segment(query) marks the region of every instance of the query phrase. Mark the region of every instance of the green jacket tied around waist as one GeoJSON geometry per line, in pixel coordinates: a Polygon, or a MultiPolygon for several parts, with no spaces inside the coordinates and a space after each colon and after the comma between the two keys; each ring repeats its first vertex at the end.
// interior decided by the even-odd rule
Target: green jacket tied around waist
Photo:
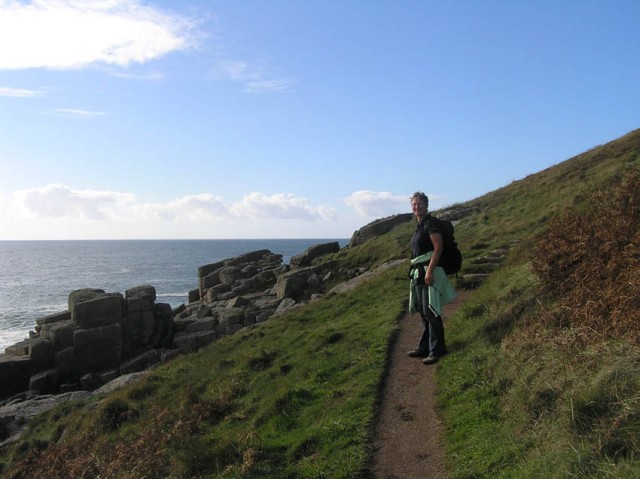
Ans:
{"type": "MultiPolygon", "coordinates": [[[[443,268],[438,266],[433,271],[434,283],[428,287],[428,291],[429,305],[438,315],[442,315],[442,307],[456,299],[456,292],[449,280],[443,268]]],[[[417,311],[416,287],[418,287],[417,280],[419,273],[418,268],[412,268],[411,272],[409,302],[409,312],[413,314],[417,311]]],[[[433,253],[432,251],[419,256],[411,260],[412,266],[429,262],[433,253]]]]}

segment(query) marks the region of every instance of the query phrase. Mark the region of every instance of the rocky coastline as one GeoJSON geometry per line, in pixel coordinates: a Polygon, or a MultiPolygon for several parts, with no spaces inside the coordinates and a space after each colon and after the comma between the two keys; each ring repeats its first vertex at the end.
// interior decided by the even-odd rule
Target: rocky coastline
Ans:
{"type": "Polygon", "coordinates": [[[189,292],[187,303],[172,309],[170,305],[156,301],[156,289],[151,285],[139,285],[121,293],[89,288],[73,291],[68,295],[68,310],[36,319],[35,328],[26,339],[6,348],[0,359],[0,446],[13,441],[27,419],[61,402],[100,392],[112,384],[118,384],[178,355],[192,352],[240,329],[265,321],[289,309],[318,298],[325,285],[340,273],[346,278],[358,274],[352,271],[332,272],[328,266],[312,266],[314,259],[341,250],[338,241],[311,246],[301,254],[291,258],[289,266],[283,263],[282,256],[265,249],[246,253],[198,268],[197,288],[189,292]]]}
{"type": "Polygon", "coordinates": [[[340,251],[339,243],[333,242],[311,247],[302,254],[291,258],[289,266],[282,263],[282,256],[267,250],[254,251],[198,268],[197,288],[189,292],[188,303],[172,309],[170,305],[156,301],[156,289],[151,285],[139,285],[121,293],[89,288],[72,291],[68,297],[68,310],[36,319],[35,328],[26,339],[6,348],[4,355],[0,355],[0,402],[47,394],[60,394],[83,390],[94,390],[121,375],[141,371],[176,355],[195,351],[223,336],[234,333],[244,327],[265,321],[302,301],[309,300],[332,275],[326,271],[309,265],[316,257],[340,251]]]}
{"type": "MultiPolygon", "coordinates": [[[[225,336],[259,323],[328,294],[341,293],[377,273],[363,268],[345,269],[332,259],[314,260],[341,251],[338,241],[312,246],[299,255],[292,257],[288,265],[283,263],[282,256],[266,249],[254,251],[199,267],[197,273],[197,287],[189,292],[187,303],[176,308],[156,301],[156,289],[151,285],[139,285],[121,293],[89,288],[72,291],[68,296],[68,310],[38,319],[30,337],[5,349],[5,354],[0,354],[0,447],[16,440],[30,418],[62,402],[104,393],[138,378],[146,371],[176,356],[193,352],[225,336]]],[[[395,215],[369,224],[355,232],[346,248],[354,247],[411,220],[411,215],[395,215]]],[[[405,261],[401,259],[381,266],[378,271],[405,261]]]]}

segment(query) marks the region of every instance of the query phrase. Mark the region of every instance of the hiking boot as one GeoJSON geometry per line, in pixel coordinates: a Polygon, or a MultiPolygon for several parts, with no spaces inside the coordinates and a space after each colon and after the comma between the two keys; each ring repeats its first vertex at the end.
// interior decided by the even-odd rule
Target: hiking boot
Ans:
{"type": "Polygon", "coordinates": [[[428,352],[423,350],[417,349],[407,352],[409,353],[406,354],[410,357],[424,357],[428,356],[428,352]]]}
{"type": "Polygon", "coordinates": [[[426,365],[430,365],[435,364],[438,360],[439,358],[436,356],[430,354],[430,355],[423,359],[423,363],[426,365]]]}

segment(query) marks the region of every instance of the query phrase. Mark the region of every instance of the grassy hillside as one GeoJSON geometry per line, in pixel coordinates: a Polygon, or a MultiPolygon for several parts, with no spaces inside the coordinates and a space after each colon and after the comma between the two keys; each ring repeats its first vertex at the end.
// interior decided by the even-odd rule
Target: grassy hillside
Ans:
{"type": "Polygon", "coordinates": [[[517,242],[509,262],[473,295],[448,327],[453,353],[438,371],[439,404],[447,425],[447,444],[452,477],[523,477],[640,478],[640,282],[640,131],[635,132],[475,201],[489,216],[482,231],[492,239],[504,230],[506,239],[517,242]]]}
{"type": "Polygon", "coordinates": [[[493,248],[508,245],[514,242],[526,242],[547,226],[549,219],[561,212],[567,207],[584,205],[594,190],[602,186],[606,181],[628,168],[639,165],[638,155],[640,150],[640,130],[636,130],[609,144],[594,148],[582,154],[540,172],[528,176],[465,204],[475,209],[474,214],[459,225],[456,231],[467,260],[480,255],[493,248]]]}
{"type": "Polygon", "coordinates": [[[6,477],[35,478],[86,478],[301,477],[351,478],[360,476],[368,458],[371,428],[390,341],[398,318],[405,308],[406,280],[396,270],[387,272],[356,291],[330,297],[220,340],[197,353],[180,358],[156,370],[144,382],[115,393],[100,403],[93,401],[64,406],[44,415],[34,422],[25,438],[4,457],[15,465],[6,469],[6,477]]]}
{"type": "MultiPolygon", "coordinates": [[[[511,257],[472,296],[447,324],[450,354],[438,364],[439,406],[446,426],[445,437],[451,477],[640,477],[640,354],[637,337],[638,205],[640,150],[640,130],[464,204],[475,211],[459,223],[455,232],[468,266],[472,260],[500,246],[511,246],[511,257]],[[603,287],[622,283],[624,288],[603,287]]],[[[366,477],[372,431],[390,344],[400,315],[406,310],[406,267],[398,267],[346,294],[331,296],[217,342],[207,348],[158,368],[143,382],[114,393],[105,400],[68,404],[36,419],[20,443],[0,454],[5,478],[189,478],[193,477],[346,478],[366,477]]],[[[388,260],[408,256],[407,247],[413,228],[410,222],[381,237],[331,256],[334,267],[371,267],[388,260]]]]}

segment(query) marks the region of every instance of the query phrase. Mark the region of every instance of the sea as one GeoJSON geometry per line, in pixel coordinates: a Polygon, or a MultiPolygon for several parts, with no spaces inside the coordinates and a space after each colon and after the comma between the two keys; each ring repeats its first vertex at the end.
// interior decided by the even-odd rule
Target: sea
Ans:
{"type": "Polygon", "coordinates": [[[33,331],[39,317],[68,310],[68,293],[81,288],[95,288],[124,294],[127,289],[144,284],[155,286],[158,302],[167,303],[174,307],[187,302],[189,291],[197,288],[198,282],[197,270],[201,266],[253,251],[265,249],[283,256],[283,264],[289,264],[291,257],[302,253],[311,246],[336,241],[344,248],[350,239],[330,239],[255,239],[233,240],[115,240],[41,241],[0,241],[0,355],[9,346],[29,337],[29,331],[33,331]]]}

